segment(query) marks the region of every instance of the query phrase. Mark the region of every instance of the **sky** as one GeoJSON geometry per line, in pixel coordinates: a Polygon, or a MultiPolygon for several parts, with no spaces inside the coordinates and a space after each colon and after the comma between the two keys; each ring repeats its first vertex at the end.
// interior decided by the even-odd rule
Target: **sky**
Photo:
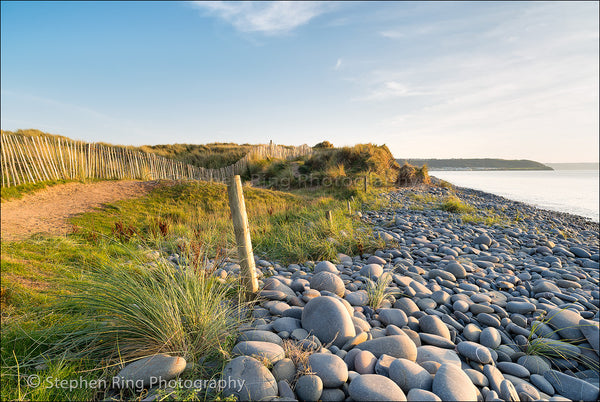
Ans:
{"type": "Polygon", "coordinates": [[[481,158],[530,159],[542,162],[599,162],[599,2],[154,2],[1,2],[1,129],[10,130],[32,128],[77,139],[127,145],[216,142],[302,144],[313,145],[326,139],[337,146],[365,143],[386,144],[398,158],[481,158]]]}

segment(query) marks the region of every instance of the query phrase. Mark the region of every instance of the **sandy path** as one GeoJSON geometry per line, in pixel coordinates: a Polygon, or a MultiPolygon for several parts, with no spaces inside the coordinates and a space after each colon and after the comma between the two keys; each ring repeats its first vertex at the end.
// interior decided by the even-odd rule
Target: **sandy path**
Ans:
{"type": "Polygon", "coordinates": [[[71,230],[71,225],[67,222],[68,218],[81,213],[89,211],[104,204],[120,200],[140,197],[147,194],[158,182],[122,181],[104,181],[88,184],[74,183],[52,186],[32,194],[26,195],[21,199],[12,200],[1,204],[1,237],[2,241],[23,239],[35,233],[47,233],[55,235],[66,234],[71,230]]]}

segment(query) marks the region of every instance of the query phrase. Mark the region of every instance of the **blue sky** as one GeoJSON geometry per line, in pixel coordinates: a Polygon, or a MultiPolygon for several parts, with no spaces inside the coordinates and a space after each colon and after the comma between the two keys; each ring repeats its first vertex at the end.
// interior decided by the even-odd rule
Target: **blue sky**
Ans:
{"type": "Polygon", "coordinates": [[[220,2],[1,2],[1,129],[34,128],[79,139],[123,144],[192,143],[217,142],[311,144],[327,139],[337,145],[371,142],[388,145],[396,157],[474,157],[526,158],[546,162],[598,162],[599,24],[598,2],[220,2]]]}

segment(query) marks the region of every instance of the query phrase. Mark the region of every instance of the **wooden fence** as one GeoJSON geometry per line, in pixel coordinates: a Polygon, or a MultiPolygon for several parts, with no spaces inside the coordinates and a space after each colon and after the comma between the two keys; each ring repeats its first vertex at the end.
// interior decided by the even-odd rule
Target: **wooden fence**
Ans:
{"type": "Polygon", "coordinates": [[[309,154],[313,151],[309,146],[289,147],[271,144],[255,146],[249,153],[232,165],[218,169],[211,169],[199,167],[156,155],[123,147],[69,140],[56,137],[14,135],[1,133],[1,165],[2,173],[1,184],[3,188],[23,184],[62,179],[127,179],[150,180],[158,179],[218,181],[223,182],[229,177],[245,172],[250,161],[267,157],[285,159],[309,154]]]}

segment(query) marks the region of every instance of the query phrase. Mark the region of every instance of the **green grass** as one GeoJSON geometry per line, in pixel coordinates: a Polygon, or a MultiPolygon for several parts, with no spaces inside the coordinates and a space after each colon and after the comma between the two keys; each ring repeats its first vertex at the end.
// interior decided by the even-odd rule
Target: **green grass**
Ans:
{"type": "Polygon", "coordinates": [[[366,290],[368,297],[368,305],[374,309],[378,309],[381,305],[383,301],[387,296],[399,293],[398,289],[390,288],[389,285],[392,281],[392,275],[389,273],[384,273],[376,280],[372,280],[369,278],[366,282],[366,290]]]}
{"type": "Polygon", "coordinates": [[[372,144],[359,144],[352,147],[332,148],[316,148],[312,154],[289,160],[266,159],[251,162],[245,175],[246,180],[251,180],[260,186],[283,190],[326,188],[329,194],[341,198],[348,199],[362,191],[363,177],[367,176],[372,187],[384,187],[396,182],[399,167],[386,145],[379,146],[372,144]]]}
{"type": "Polygon", "coordinates": [[[454,195],[450,195],[443,200],[439,206],[441,210],[454,213],[471,213],[475,212],[475,208],[468,204],[464,202],[454,195]]]}
{"type": "Polygon", "coordinates": [[[231,165],[239,160],[251,150],[252,145],[246,144],[240,145],[232,143],[213,143],[204,145],[190,144],[177,144],[163,145],[143,146],[139,148],[140,150],[180,161],[197,166],[207,168],[219,168],[231,165]]]}
{"type": "MultiPolygon", "coordinates": [[[[35,236],[26,240],[2,243],[2,310],[1,389],[4,400],[88,400],[105,398],[104,390],[79,389],[72,391],[56,388],[28,387],[23,376],[38,375],[42,378],[49,375],[59,380],[111,378],[119,369],[119,363],[159,351],[167,351],[197,362],[206,356],[218,363],[213,368],[218,372],[228,355],[239,320],[229,321],[238,305],[236,282],[223,285],[200,274],[211,256],[220,262],[225,255],[235,257],[234,239],[225,185],[200,182],[166,182],[141,198],[116,202],[72,219],[73,232],[63,237],[35,236]],[[157,250],[163,258],[176,252],[190,269],[183,272],[176,271],[153,259],[147,252],[157,250]],[[45,362],[49,367],[38,367],[45,362]]],[[[245,186],[244,191],[255,254],[286,263],[335,258],[338,252],[353,254],[370,251],[383,245],[369,236],[369,232],[358,219],[348,214],[346,202],[322,188],[315,191],[298,190],[294,194],[245,186]],[[325,210],[333,210],[333,223],[325,219],[325,210]]],[[[360,192],[351,203],[353,212],[375,201],[376,188],[366,193],[360,192]]],[[[208,397],[179,389],[166,398],[197,400],[208,397]]],[[[209,369],[200,365],[189,376],[203,375],[209,369]]],[[[123,394],[124,399],[137,398],[132,394],[123,394]]]]}
{"type": "MultiPolygon", "coordinates": [[[[160,351],[180,355],[193,362],[205,362],[204,358],[217,363],[212,373],[202,365],[184,376],[214,375],[228,356],[237,327],[243,319],[236,312],[240,304],[238,281],[222,283],[202,274],[209,258],[222,261],[225,256],[235,258],[236,250],[225,184],[165,181],[141,198],[115,202],[71,219],[73,231],[64,237],[35,236],[26,240],[2,243],[2,351],[1,387],[4,400],[79,400],[102,399],[106,396],[103,390],[80,389],[72,392],[63,389],[26,386],[24,375],[50,375],[59,380],[110,378],[124,362],[160,351]],[[178,254],[188,270],[178,271],[160,261],[174,252],[178,254]],[[150,255],[156,252],[161,256],[157,260],[150,255]]],[[[296,184],[289,193],[245,185],[244,194],[255,255],[286,264],[314,260],[334,260],[337,253],[360,254],[385,245],[371,237],[369,228],[347,210],[348,201],[352,210],[393,207],[389,201],[377,196],[393,178],[395,163],[386,147],[367,145],[325,150],[289,161],[273,160],[255,161],[248,169],[280,183],[283,179],[296,184]],[[315,185],[301,185],[298,176],[302,171],[322,181],[315,185]],[[362,189],[362,176],[370,176],[368,191],[362,189]],[[347,178],[357,179],[352,183],[340,184],[334,181],[347,178]],[[324,218],[327,210],[334,212],[332,222],[324,218]],[[323,179],[332,180],[333,185],[323,185],[323,179]]],[[[227,164],[242,148],[228,144],[209,144],[203,160],[187,161],[198,164],[227,164]]],[[[55,183],[47,183],[2,190],[3,199],[15,198],[55,183]]],[[[167,399],[201,400],[208,396],[183,389],[163,396],[167,399]]],[[[201,150],[176,146],[161,150],[177,158],[188,157],[201,150]]],[[[124,394],[126,400],[142,395],[124,394]]],[[[383,298],[388,290],[381,288],[383,298]]]]}
{"type": "MultiPolygon", "coordinates": [[[[571,346],[580,342],[576,339],[569,339],[555,340],[550,337],[560,330],[555,330],[543,336],[534,337],[535,334],[539,335],[538,328],[543,324],[549,324],[555,316],[567,308],[563,308],[555,314],[551,316],[547,316],[532,323],[531,329],[528,338],[527,346],[525,353],[529,355],[534,355],[551,358],[567,359],[572,359],[597,373],[600,372],[600,365],[598,361],[575,351],[571,346]]],[[[579,326],[571,326],[569,327],[561,327],[561,329],[576,328],[579,326]]]]}
{"type": "MultiPolygon", "coordinates": [[[[46,272],[44,288],[23,287],[35,298],[9,296],[3,291],[3,303],[13,311],[7,315],[3,307],[1,388],[4,400],[88,400],[103,395],[101,391],[80,389],[73,391],[44,387],[30,388],[19,375],[44,377],[51,376],[57,380],[75,380],[82,376],[89,380],[101,378],[108,379],[118,371],[121,365],[136,358],[161,352],[185,357],[187,361],[195,363],[193,376],[214,375],[215,368],[221,368],[233,344],[237,328],[246,318],[242,311],[246,303],[239,301],[238,281],[220,282],[209,274],[217,267],[205,266],[205,260],[185,259],[190,263],[185,270],[178,270],[170,265],[149,259],[144,249],[111,241],[102,241],[91,252],[69,238],[54,243],[51,248],[61,250],[49,260],[62,262],[63,266],[57,267],[38,257],[32,259],[46,272]],[[45,362],[49,367],[38,372],[34,367],[45,362]],[[75,258],[69,262],[68,254],[75,258]]],[[[3,260],[3,288],[5,284],[4,271],[10,272],[7,283],[22,281],[26,270],[19,270],[16,262],[6,265],[3,260]]],[[[8,251],[13,255],[17,252],[25,254],[28,246],[8,251]]]]}

